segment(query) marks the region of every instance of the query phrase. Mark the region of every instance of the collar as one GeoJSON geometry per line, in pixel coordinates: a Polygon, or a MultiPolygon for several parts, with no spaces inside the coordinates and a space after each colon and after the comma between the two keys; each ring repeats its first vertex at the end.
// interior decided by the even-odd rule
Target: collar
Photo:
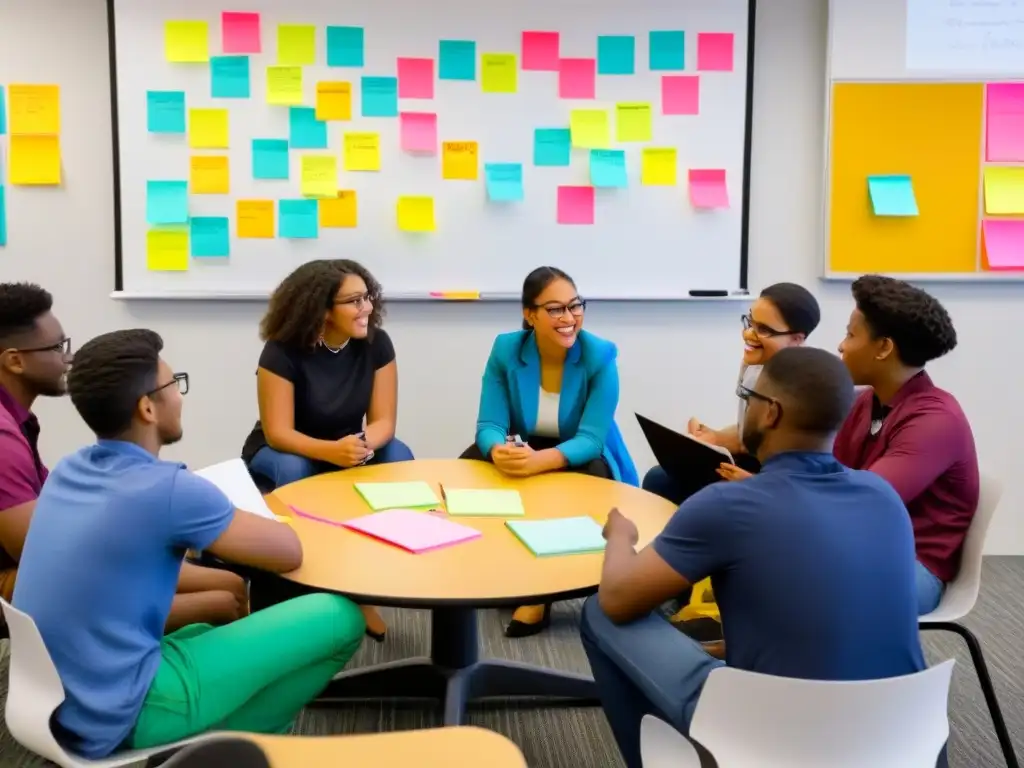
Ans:
{"type": "Polygon", "coordinates": [[[871,417],[872,421],[882,421],[895,408],[903,401],[916,394],[935,387],[927,372],[921,371],[903,384],[896,394],[888,405],[883,405],[875,394],[872,394],[872,402],[871,417]]]}
{"type": "Polygon", "coordinates": [[[831,452],[803,451],[786,451],[774,455],[763,463],[759,474],[763,474],[777,471],[790,472],[798,471],[802,472],[823,473],[834,472],[839,464],[831,452]]]}
{"type": "MultiPolygon", "coordinates": [[[[539,351],[536,340],[535,332],[531,331],[524,331],[525,338],[522,341],[519,357],[522,363],[527,365],[539,362],[539,351]]],[[[574,345],[567,352],[565,361],[566,365],[574,365],[579,361],[582,351],[581,347],[585,332],[581,330],[578,335],[574,345]]]]}
{"type": "Polygon", "coordinates": [[[19,428],[23,426],[28,422],[35,420],[34,414],[23,406],[0,384],[0,407],[7,411],[15,421],[19,428]]]}
{"type": "Polygon", "coordinates": [[[154,456],[149,452],[140,446],[134,443],[129,441],[109,439],[98,439],[96,445],[113,453],[124,455],[146,460],[150,462],[156,462],[160,459],[154,456]]]}

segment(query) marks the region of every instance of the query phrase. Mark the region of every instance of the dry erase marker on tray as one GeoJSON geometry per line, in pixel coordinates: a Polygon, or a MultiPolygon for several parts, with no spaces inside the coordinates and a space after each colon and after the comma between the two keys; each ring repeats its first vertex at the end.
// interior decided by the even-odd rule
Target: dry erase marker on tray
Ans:
{"type": "Polygon", "coordinates": [[[429,294],[431,298],[458,301],[471,301],[480,299],[480,291],[467,291],[433,291],[429,294]]]}

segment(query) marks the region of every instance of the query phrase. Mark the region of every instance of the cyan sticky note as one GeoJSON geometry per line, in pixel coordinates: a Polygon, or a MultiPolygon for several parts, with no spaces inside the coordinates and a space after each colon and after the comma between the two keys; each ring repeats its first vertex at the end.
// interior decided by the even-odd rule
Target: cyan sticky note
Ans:
{"type": "Polygon", "coordinates": [[[190,234],[191,256],[199,258],[221,258],[228,257],[230,249],[229,236],[229,221],[227,217],[193,217],[190,221],[190,234]]]}
{"type": "Polygon", "coordinates": [[[7,131],[6,127],[7,123],[6,110],[6,95],[4,86],[0,86],[0,135],[4,135],[7,131]]]}
{"type": "Polygon", "coordinates": [[[589,163],[591,184],[595,187],[618,188],[627,187],[625,152],[621,150],[591,149],[589,163]]]}
{"type": "Polygon", "coordinates": [[[253,177],[257,179],[289,179],[289,150],[288,141],[283,139],[252,139],[252,161],[253,177]]]}
{"type": "Polygon", "coordinates": [[[210,61],[211,85],[211,97],[216,98],[250,98],[250,62],[248,56],[232,55],[230,56],[211,56],[210,61]]]}
{"type": "Polygon", "coordinates": [[[919,214],[911,178],[909,175],[875,175],[868,178],[869,193],[875,215],[893,217],[913,217],[919,214]]]}
{"type": "Polygon", "coordinates": [[[533,161],[535,166],[570,166],[571,148],[571,133],[569,128],[535,128],[533,161]]]}
{"type": "Polygon", "coordinates": [[[635,73],[635,40],[633,36],[610,35],[598,36],[597,74],[602,75],[631,75],[635,73]]]}
{"type": "Polygon", "coordinates": [[[186,181],[158,181],[152,180],[147,182],[146,222],[153,225],[188,223],[188,190],[186,181]]]}
{"type": "Polygon", "coordinates": [[[324,149],[328,148],[327,129],[327,122],[316,119],[316,110],[312,107],[290,106],[289,111],[289,117],[290,133],[289,144],[291,148],[312,149],[324,149]]]}
{"type": "Polygon", "coordinates": [[[379,77],[363,76],[361,80],[361,109],[363,117],[398,117],[398,84],[397,77],[379,77]]]}
{"type": "Polygon", "coordinates": [[[279,234],[280,238],[299,239],[317,238],[319,234],[318,203],[317,199],[291,199],[279,201],[278,219],[279,223],[279,234]]]}
{"type": "Polygon", "coordinates": [[[326,30],[327,52],[327,65],[333,67],[364,67],[364,49],[365,39],[363,27],[340,26],[328,26],[326,30]]]}
{"type": "Polygon", "coordinates": [[[649,36],[649,69],[653,71],[681,70],[685,69],[685,33],[681,31],[650,31],[649,36]]]}
{"type": "Polygon", "coordinates": [[[475,41],[453,40],[441,40],[439,44],[439,80],[453,80],[474,81],[476,77],[476,45],[475,41]]]}
{"type": "Polygon", "coordinates": [[[149,132],[158,133],[176,133],[183,134],[186,130],[186,116],[185,95],[184,91],[147,91],[147,126],[149,132]]]}
{"type": "Polygon", "coordinates": [[[485,169],[486,189],[489,200],[496,202],[510,202],[522,200],[524,196],[523,181],[523,169],[521,163],[485,163],[485,169]]]}
{"type": "Polygon", "coordinates": [[[6,215],[5,192],[5,187],[0,184],[0,247],[7,246],[7,230],[6,215]]]}

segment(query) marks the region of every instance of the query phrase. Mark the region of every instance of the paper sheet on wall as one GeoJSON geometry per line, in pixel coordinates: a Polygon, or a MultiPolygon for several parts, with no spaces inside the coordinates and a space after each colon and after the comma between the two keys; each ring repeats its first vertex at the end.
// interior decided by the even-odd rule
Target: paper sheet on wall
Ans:
{"type": "Polygon", "coordinates": [[[147,232],[146,242],[147,248],[147,268],[152,271],[187,271],[189,266],[189,240],[188,231],[186,227],[171,229],[154,229],[147,232]]]}
{"type": "Polygon", "coordinates": [[[442,178],[449,180],[477,180],[479,171],[478,152],[478,142],[452,141],[442,143],[442,178]]]}
{"type": "Polygon", "coordinates": [[[279,237],[293,239],[310,239],[319,237],[319,218],[317,200],[313,199],[305,199],[293,200],[280,200],[278,213],[279,237]]]}
{"type": "Polygon", "coordinates": [[[593,225],[595,216],[595,189],[590,186],[559,186],[557,192],[557,223],[568,225],[593,225]]]}
{"type": "Polygon", "coordinates": [[[476,42],[466,40],[440,40],[439,47],[438,76],[440,80],[472,81],[476,79],[476,42]]]}
{"type": "Polygon", "coordinates": [[[610,141],[609,117],[605,110],[577,109],[570,112],[570,129],[572,146],[579,148],[592,149],[608,148],[610,141]]]}
{"type": "Polygon", "coordinates": [[[518,86],[518,74],[515,55],[504,53],[484,53],[481,57],[481,83],[482,91],[486,93],[516,93],[518,86]]]}
{"type": "Polygon", "coordinates": [[[3,247],[7,245],[7,232],[6,209],[6,201],[5,186],[0,183],[0,247],[3,247]]]}
{"type": "Polygon", "coordinates": [[[399,229],[406,232],[417,233],[434,232],[436,228],[434,198],[427,196],[400,196],[397,203],[397,221],[399,229]]]}
{"type": "Polygon", "coordinates": [[[702,71],[732,72],[734,68],[734,34],[727,33],[701,32],[697,35],[698,43],[697,70],[702,71]]]}
{"type": "Polygon", "coordinates": [[[685,66],[685,31],[673,30],[658,30],[649,32],[648,40],[649,56],[649,69],[653,71],[660,71],[683,70],[685,66]]]}
{"type": "Polygon", "coordinates": [[[869,195],[875,215],[889,217],[916,217],[919,212],[911,177],[897,174],[898,175],[873,175],[868,178],[869,195]]]}
{"type": "Polygon", "coordinates": [[[343,138],[344,168],[348,171],[376,172],[381,169],[380,138],[379,133],[365,132],[346,132],[343,138]]]}
{"type": "Polygon", "coordinates": [[[623,150],[615,150],[595,149],[590,151],[589,166],[591,183],[594,187],[613,188],[622,188],[627,186],[627,179],[625,153],[623,150]]]}
{"type": "Polygon", "coordinates": [[[398,84],[397,77],[379,77],[363,76],[361,80],[361,112],[363,117],[394,117],[398,115],[398,84]]]}
{"type": "Polygon", "coordinates": [[[524,197],[522,163],[486,163],[485,168],[485,177],[488,199],[494,202],[510,202],[521,201],[524,197]]]}
{"type": "Polygon", "coordinates": [[[316,118],[316,108],[300,106],[290,106],[289,111],[289,146],[294,149],[328,149],[327,123],[316,118]]]}
{"type": "Polygon", "coordinates": [[[275,206],[273,200],[237,200],[236,205],[236,215],[237,237],[242,238],[268,239],[275,237],[275,206]]]}
{"type": "Polygon", "coordinates": [[[229,256],[230,250],[230,226],[228,217],[203,217],[197,216],[191,218],[189,222],[189,238],[192,257],[205,258],[225,258],[229,256]]]}
{"type": "Polygon", "coordinates": [[[675,186],[677,182],[677,150],[673,148],[661,148],[650,147],[642,149],[641,184],[648,186],[675,186]]]}
{"type": "Polygon", "coordinates": [[[189,110],[189,123],[188,127],[189,139],[189,146],[193,148],[229,148],[229,114],[228,109],[194,108],[189,110]]]}
{"type": "Polygon", "coordinates": [[[333,155],[306,155],[301,158],[301,181],[300,186],[301,194],[306,197],[336,197],[338,189],[338,181],[337,158],[333,155]]]}
{"type": "Polygon", "coordinates": [[[61,162],[60,139],[55,135],[11,135],[9,141],[9,182],[13,185],[60,185],[62,180],[61,173],[61,162]]]}
{"type": "Polygon", "coordinates": [[[729,201],[726,177],[726,171],[721,169],[690,169],[689,174],[689,194],[692,205],[696,208],[707,209],[729,208],[729,201]]]}
{"type": "Polygon", "coordinates": [[[335,82],[327,81],[317,83],[315,116],[320,121],[335,120],[346,121],[351,120],[351,106],[352,86],[350,82],[339,81],[335,82]]]}
{"type": "Polygon", "coordinates": [[[300,66],[316,64],[316,29],[315,25],[297,24],[279,24],[277,30],[277,63],[283,65],[295,65],[300,66]]]}
{"type": "Polygon", "coordinates": [[[598,37],[597,71],[598,75],[635,75],[635,38],[630,35],[603,35],[598,37]]]}
{"type": "Polygon", "coordinates": [[[0,135],[3,135],[7,133],[7,118],[6,91],[4,86],[0,85],[0,135]]]}
{"type": "Polygon", "coordinates": [[[228,194],[230,190],[229,160],[227,156],[196,155],[190,158],[190,173],[189,188],[192,194],[228,194]]]}
{"type": "Polygon", "coordinates": [[[327,197],[319,199],[319,223],[322,228],[355,228],[358,223],[358,199],[356,190],[339,190],[335,197],[327,197]]]}
{"type": "Polygon", "coordinates": [[[984,192],[985,210],[987,214],[1001,215],[1024,214],[1024,167],[985,166],[984,171],[984,192]]]}
{"type": "Polygon", "coordinates": [[[990,270],[1024,270],[1024,220],[1014,219],[988,219],[983,221],[983,240],[987,265],[990,270]]]}
{"type": "Polygon", "coordinates": [[[642,102],[621,102],[616,105],[616,137],[618,142],[646,142],[651,141],[653,132],[652,119],[652,109],[650,103],[642,102]]]}
{"type": "Polygon", "coordinates": [[[261,52],[261,37],[260,14],[250,12],[223,12],[221,24],[222,30],[222,51],[227,54],[245,54],[261,52]]]}
{"type": "Polygon", "coordinates": [[[437,113],[403,112],[400,115],[400,140],[402,150],[408,152],[433,154],[437,152],[437,113]]]}
{"type": "Polygon", "coordinates": [[[207,22],[203,21],[183,20],[175,21],[165,21],[165,56],[168,62],[179,63],[200,63],[209,61],[209,31],[207,22]]]}
{"type": "Polygon", "coordinates": [[[186,130],[186,106],[185,93],[181,91],[147,91],[147,131],[155,133],[183,134],[186,130]]]}
{"type": "Polygon", "coordinates": [[[187,181],[171,180],[151,180],[147,182],[146,203],[146,222],[151,225],[183,224],[187,223],[189,215],[188,202],[188,185],[187,181]]]}
{"type": "Polygon", "coordinates": [[[281,105],[301,105],[303,100],[303,85],[302,68],[295,66],[268,66],[266,70],[266,98],[268,104],[281,105]]]}
{"type": "Polygon", "coordinates": [[[699,103],[700,83],[699,76],[691,75],[666,75],[661,78],[662,115],[695,115],[699,113],[699,103]]]}
{"type": "Polygon", "coordinates": [[[289,149],[287,140],[281,139],[252,139],[252,166],[254,179],[289,179],[289,149]]]}
{"type": "Polygon", "coordinates": [[[1024,83],[988,83],[986,89],[986,160],[990,162],[1024,162],[1024,83]]]}
{"type": "Polygon", "coordinates": [[[427,58],[399,57],[397,63],[399,98],[434,99],[434,60],[427,58]]]}
{"type": "Polygon", "coordinates": [[[363,27],[343,26],[329,26],[326,28],[327,64],[331,67],[364,67],[364,52],[365,36],[363,27]]]}
{"type": "Polygon", "coordinates": [[[58,135],[61,130],[60,101],[60,88],[56,85],[36,85],[12,84],[8,87],[10,134],[58,135]]]}
{"type": "Polygon", "coordinates": [[[524,31],[521,35],[521,52],[522,70],[527,71],[559,71],[560,57],[560,33],[551,31],[524,31]]]}
{"type": "Polygon", "coordinates": [[[596,92],[596,61],[591,58],[564,58],[560,60],[558,94],[561,99],[594,99],[596,92]]]}
{"type": "Polygon", "coordinates": [[[567,128],[536,128],[534,134],[533,163],[537,166],[569,166],[571,159],[571,131],[567,128]]]}
{"type": "Polygon", "coordinates": [[[1024,25],[1021,21],[1021,10],[1013,0],[998,0],[983,2],[965,2],[961,0],[906,0],[906,69],[911,70],[927,70],[962,75],[970,73],[1019,73],[1022,68],[1021,52],[1024,47],[1024,25]]]}
{"type": "Polygon", "coordinates": [[[211,88],[211,98],[249,98],[251,94],[250,81],[250,64],[248,56],[232,55],[230,56],[213,56],[210,60],[211,88]]]}

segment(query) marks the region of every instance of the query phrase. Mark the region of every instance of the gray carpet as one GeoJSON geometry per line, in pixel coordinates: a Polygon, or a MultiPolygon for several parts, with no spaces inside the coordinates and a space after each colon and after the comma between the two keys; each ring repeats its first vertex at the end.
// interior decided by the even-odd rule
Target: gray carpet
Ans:
{"type": "MultiPolygon", "coordinates": [[[[622,764],[600,709],[546,709],[495,705],[473,711],[471,723],[505,734],[521,747],[530,768],[614,768],[622,764]]],[[[967,623],[981,641],[1010,730],[1019,751],[1024,743],[1024,642],[1024,557],[991,557],[986,559],[982,595],[976,610],[967,623]]],[[[968,656],[958,638],[929,632],[924,637],[930,663],[952,657],[957,659],[950,704],[951,726],[950,764],[956,768],[1000,767],[1002,762],[981,693],[968,656]]],[[[564,670],[586,672],[588,666],[577,636],[579,603],[559,605],[549,631],[535,638],[508,641],[501,632],[508,613],[491,611],[482,614],[481,631],[486,656],[531,662],[564,670]]],[[[297,722],[297,734],[345,734],[432,727],[439,724],[439,713],[426,706],[382,704],[306,710],[297,722]]],[[[355,666],[425,654],[429,637],[428,614],[417,611],[384,611],[390,626],[388,640],[383,644],[366,642],[354,661],[355,666]]],[[[4,732],[0,733],[0,766],[8,768],[46,765],[45,761],[30,756],[4,732]]],[[[7,642],[0,644],[0,696],[6,697],[7,642]]]]}

